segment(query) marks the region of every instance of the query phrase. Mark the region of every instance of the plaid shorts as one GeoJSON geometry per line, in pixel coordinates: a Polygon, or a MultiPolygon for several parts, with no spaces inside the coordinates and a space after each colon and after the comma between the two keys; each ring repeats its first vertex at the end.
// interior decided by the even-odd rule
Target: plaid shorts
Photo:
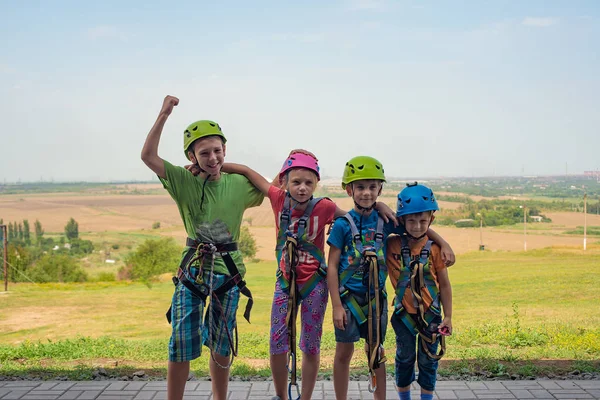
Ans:
{"type": "MultiPolygon", "coordinates": [[[[202,343],[218,354],[224,356],[229,356],[231,352],[230,344],[234,343],[234,329],[236,325],[236,313],[239,301],[239,289],[236,285],[230,290],[218,297],[218,301],[208,307],[203,322],[203,314],[205,306],[204,302],[192,294],[183,284],[179,283],[176,287],[172,302],[172,333],[169,344],[169,361],[179,362],[190,361],[200,356],[202,351],[202,343]],[[209,312],[213,313],[209,319],[209,312]],[[209,330],[209,323],[213,325],[209,330]]],[[[215,289],[227,282],[228,275],[214,273],[211,286],[215,289]]],[[[203,281],[210,284],[210,272],[203,272],[203,281]]],[[[192,268],[192,277],[197,272],[192,268]]]]}

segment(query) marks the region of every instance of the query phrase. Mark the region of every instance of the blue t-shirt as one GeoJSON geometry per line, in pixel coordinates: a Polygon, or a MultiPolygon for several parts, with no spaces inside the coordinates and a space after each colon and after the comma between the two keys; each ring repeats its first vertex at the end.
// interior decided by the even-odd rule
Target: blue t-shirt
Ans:
{"type": "MultiPolygon", "coordinates": [[[[335,222],[327,242],[331,246],[341,249],[341,255],[338,267],[338,275],[341,275],[355,260],[355,253],[354,244],[352,240],[352,233],[350,225],[346,218],[338,218],[335,222]]],[[[375,245],[375,236],[379,215],[374,209],[369,216],[362,216],[362,223],[360,214],[353,209],[349,213],[354,221],[362,236],[363,246],[367,247],[375,245]]],[[[355,293],[364,293],[368,290],[363,280],[365,271],[360,268],[358,268],[351,278],[345,283],[345,287],[355,293]]],[[[383,229],[384,242],[391,233],[403,234],[404,230],[402,224],[395,228],[392,222],[385,223],[383,229]]],[[[380,287],[385,287],[385,282],[387,275],[387,270],[385,270],[385,263],[380,271],[379,282],[380,287]]],[[[385,247],[383,241],[379,251],[384,263],[386,257],[383,253],[385,247]]]]}

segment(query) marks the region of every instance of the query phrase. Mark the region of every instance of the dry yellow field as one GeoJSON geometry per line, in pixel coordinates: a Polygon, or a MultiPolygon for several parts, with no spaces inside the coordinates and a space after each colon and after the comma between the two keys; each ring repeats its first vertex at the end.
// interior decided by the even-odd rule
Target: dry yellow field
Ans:
{"type": "MultiPolygon", "coordinates": [[[[87,193],[33,194],[8,195],[0,196],[0,218],[7,222],[28,219],[32,225],[36,218],[40,220],[46,232],[62,232],[67,221],[72,217],[76,219],[82,236],[89,232],[122,232],[150,230],[153,223],[158,220],[161,224],[161,229],[155,232],[167,236],[173,236],[183,242],[185,235],[177,208],[171,198],[166,194],[115,194],[115,192],[100,192],[96,190],[87,193]]],[[[535,224],[530,224],[527,236],[527,249],[541,248],[556,245],[564,245],[577,246],[582,244],[582,238],[569,235],[559,235],[565,230],[584,225],[582,213],[558,212],[546,214],[554,221],[542,230],[535,230],[535,224]]],[[[269,202],[265,201],[261,206],[247,211],[245,217],[250,223],[250,228],[256,239],[259,247],[257,257],[264,260],[274,260],[275,237],[273,216],[269,202]]],[[[501,229],[489,227],[483,229],[483,241],[488,250],[518,251],[523,249],[524,234],[518,229],[501,229]]],[[[480,229],[447,227],[438,226],[434,228],[449,241],[457,254],[463,253],[477,249],[480,241],[480,229]]],[[[141,192],[160,189],[160,184],[130,184],[117,188],[126,192],[141,192]]],[[[349,209],[353,206],[351,198],[333,198],[341,209],[349,209]]],[[[600,226],[600,216],[588,214],[588,225],[600,226]]],[[[459,207],[459,203],[441,201],[441,210],[459,207]]],[[[395,204],[395,198],[390,196],[380,198],[393,208],[395,204]]]]}

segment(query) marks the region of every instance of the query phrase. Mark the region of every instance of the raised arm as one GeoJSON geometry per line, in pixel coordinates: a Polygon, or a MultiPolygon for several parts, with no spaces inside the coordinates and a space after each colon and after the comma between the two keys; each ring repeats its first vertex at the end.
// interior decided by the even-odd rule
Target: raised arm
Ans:
{"type": "Polygon", "coordinates": [[[163,106],[158,116],[145,141],[141,154],[141,158],[146,165],[161,178],[166,179],[166,176],[163,159],[158,154],[158,147],[163,128],[174,107],[179,103],[179,99],[173,96],[166,96],[163,102],[163,106]]]}
{"type": "Polygon", "coordinates": [[[264,177],[257,172],[245,165],[232,163],[224,163],[222,169],[223,172],[229,173],[233,173],[243,175],[258,189],[265,195],[268,195],[268,193],[271,183],[267,181],[264,177]]]}

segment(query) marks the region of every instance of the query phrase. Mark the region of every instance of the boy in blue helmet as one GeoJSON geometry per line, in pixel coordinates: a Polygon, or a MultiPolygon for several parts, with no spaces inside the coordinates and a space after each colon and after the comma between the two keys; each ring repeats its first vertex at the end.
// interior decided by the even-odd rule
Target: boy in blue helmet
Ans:
{"type": "Polygon", "coordinates": [[[438,361],[445,352],[445,336],[452,334],[452,291],[446,266],[442,260],[440,247],[428,238],[428,229],[434,219],[434,212],[438,210],[438,205],[431,188],[416,183],[407,185],[398,195],[397,206],[397,215],[407,231],[405,236],[392,235],[386,243],[386,260],[390,279],[395,290],[394,309],[391,322],[396,335],[395,380],[400,400],[410,400],[410,385],[415,379],[415,358],[418,364],[419,375],[417,380],[421,388],[421,400],[431,400],[435,389],[438,361]]]}
{"type": "MultiPolygon", "coordinates": [[[[401,228],[395,228],[390,224],[384,224],[374,207],[386,180],[382,164],[374,158],[366,156],[357,156],[346,162],[341,186],[354,201],[354,208],[345,216],[335,221],[328,242],[330,247],[327,276],[333,310],[333,322],[335,330],[336,348],[333,371],[334,388],[337,399],[347,399],[350,362],[354,351],[354,343],[364,338],[369,368],[369,388],[376,400],[385,399],[386,392],[385,375],[385,357],[383,349],[387,325],[387,301],[385,287],[387,272],[384,250],[384,243],[390,233],[402,233],[401,228]]],[[[433,232],[429,232],[438,243],[442,242],[449,265],[453,262],[454,255],[445,241],[433,232]]]]}

